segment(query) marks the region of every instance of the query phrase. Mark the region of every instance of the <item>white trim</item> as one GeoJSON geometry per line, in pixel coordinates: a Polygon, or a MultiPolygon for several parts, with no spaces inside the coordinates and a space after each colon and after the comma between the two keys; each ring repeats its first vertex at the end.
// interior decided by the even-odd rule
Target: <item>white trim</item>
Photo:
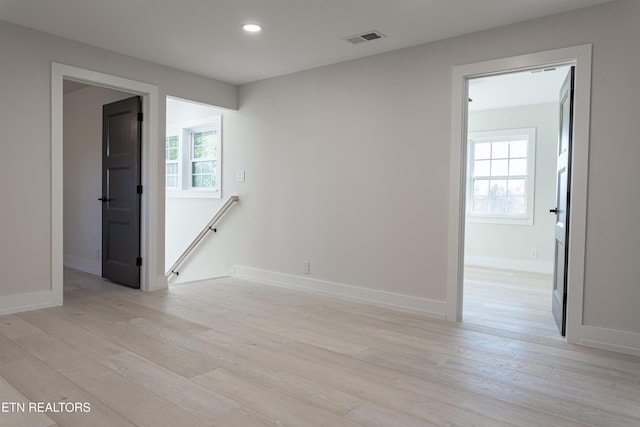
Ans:
{"type": "Polygon", "coordinates": [[[59,296],[52,290],[50,291],[44,291],[11,295],[0,297],[0,315],[4,315],[32,310],[52,307],[61,305],[62,302],[59,296]]]}
{"type": "Polygon", "coordinates": [[[52,175],[51,179],[52,203],[52,291],[56,296],[57,305],[62,304],[63,286],[63,92],[63,80],[67,79],[141,95],[143,99],[142,106],[144,116],[142,136],[142,184],[144,189],[141,212],[141,254],[143,261],[141,272],[141,290],[151,291],[165,287],[157,274],[158,258],[157,241],[158,219],[157,208],[159,201],[157,178],[159,172],[158,163],[159,159],[158,128],[158,107],[159,91],[157,86],[67,65],[52,62],[51,82],[52,86],[51,123],[52,175]]]}
{"type": "Polygon", "coordinates": [[[415,312],[441,319],[445,318],[446,303],[412,296],[365,288],[344,284],[288,274],[235,265],[233,269],[232,277],[292,289],[302,290],[327,295],[358,302],[363,302],[400,310],[415,312]]]}
{"type": "Polygon", "coordinates": [[[470,158],[474,157],[475,143],[505,141],[517,137],[527,138],[527,174],[517,177],[507,176],[496,178],[491,175],[480,177],[484,179],[524,179],[526,183],[526,213],[518,215],[508,214],[473,213],[469,207],[473,198],[472,194],[474,161],[467,161],[466,196],[466,221],[476,223],[527,225],[533,225],[535,198],[536,142],[538,130],[534,127],[505,129],[468,132],[467,151],[470,158]]]}
{"type": "Polygon", "coordinates": [[[551,65],[576,65],[574,109],[574,123],[571,192],[572,190],[572,208],[570,214],[568,287],[567,326],[566,338],[569,342],[580,343],[584,327],[582,323],[584,285],[588,164],[590,116],[591,80],[591,60],[592,44],[583,45],[454,67],[452,78],[452,109],[450,167],[450,184],[448,245],[447,318],[461,321],[462,311],[462,292],[464,249],[466,154],[466,144],[468,96],[468,80],[475,77],[501,74],[538,68],[551,65]]]}
{"type": "Polygon", "coordinates": [[[157,276],[156,279],[156,289],[154,290],[163,290],[168,289],[168,281],[165,275],[163,274],[164,275],[157,276]]]}
{"type": "Polygon", "coordinates": [[[179,189],[171,189],[167,188],[165,194],[165,198],[172,198],[195,199],[208,199],[221,200],[220,192],[216,191],[203,190],[197,189],[187,189],[183,190],[179,189]]]}
{"type": "MultiPolygon", "coordinates": [[[[166,280],[171,283],[171,287],[191,284],[198,283],[210,283],[210,281],[214,281],[220,279],[228,278],[233,277],[233,266],[228,273],[205,278],[206,279],[197,279],[180,282],[181,281],[177,281],[178,276],[173,275],[166,280]]],[[[248,280],[250,279],[245,279],[248,280]]]]}
{"type": "Polygon", "coordinates": [[[178,171],[179,187],[166,188],[166,174],[165,176],[165,198],[201,198],[222,199],[222,145],[223,141],[222,124],[222,114],[209,115],[210,116],[173,123],[167,126],[165,140],[172,135],[178,137],[178,171]],[[192,187],[192,164],[194,160],[192,157],[193,152],[192,139],[193,133],[207,130],[212,130],[216,131],[216,146],[218,157],[216,159],[217,165],[215,177],[218,184],[216,188],[198,187],[192,187]]]}
{"type": "Polygon", "coordinates": [[[99,276],[101,276],[102,271],[102,267],[101,262],[97,260],[92,260],[64,254],[64,267],[68,267],[76,270],[99,276]]]}
{"type": "Polygon", "coordinates": [[[486,267],[496,269],[502,269],[529,272],[534,273],[553,274],[554,267],[553,262],[538,261],[525,259],[519,259],[477,256],[466,255],[464,259],[464,265],[471,266],[486,267]]]}
{"type": "Polygon", "coordinates": [[[606,350],[629,354],[640,356],[640,333],[629,332],[605,328],[583,325],[579,344],[592,347],[600,348],[606,350]]]}

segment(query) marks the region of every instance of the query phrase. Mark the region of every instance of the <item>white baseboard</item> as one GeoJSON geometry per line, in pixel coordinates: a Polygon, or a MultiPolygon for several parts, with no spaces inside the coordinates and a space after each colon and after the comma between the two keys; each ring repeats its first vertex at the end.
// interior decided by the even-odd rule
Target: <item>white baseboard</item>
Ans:
{"type": "Polygon", "coordinates": [[[73,256],[65,254],[63,262],[64,266],[80,271],[99,276],[101,276],[102,272],[102,266],[100,261],[96,260],[91,260],[73,256]]]}
{"type": "MultiPolygon", "coordinates": [[[[176,286],[186,285],[196,283],[201,283],[205,281],[209,281],[226,278],[232,277],[233,273],[228,273],[230,274],[225,274],[203,278],[185,281],[181,281],[169,279],[166,280],[168,284],[167,288],[171,287],[176,286]]],[[[176,276],[171,276],[174,277],[176,276]]]]}
{"type": "Polygon", "coordinates": [[[583,325],[580,329],[580,338],[578,343],[582,345],[608,350],[616,352],[640,356],[640,333],[630,332],[592,326],[583,325]]]}
{"type": "Polygon", "coordinates": [[[155,289],[149,289],[149,291],[163,290],[168,289],[168,278],[164,275],[158,275],[156,279],[156,285],[155,289]]]}
{"type": "Polygon", "coordinates": [[[233,277],[286,288],[309,291],[353,301],[369,303],[405,311],[415,312],[442,319],[446,318],[446,302],[436,301],[423,298],[360,287],[299,276],[262,270],[254,268],[236,265],[233,269],[233,277]]]}
{"type": "Polygon", "coordinates": [[[4,315],[9,314],[57,306],[62,305],[62,301],[55,295],[53,291],[42,291],[38,292],[4,296],[0,297],[0,315],[4,315]]]}
{"type": "Polygon", "coordinates": [[[553,274],[554,270],[553,262],[538,261],[523,259],[515,259],[491,257],[465,255],[464,261],[465,265],[510,270],[522,271],[536,273],[553,274]]]}

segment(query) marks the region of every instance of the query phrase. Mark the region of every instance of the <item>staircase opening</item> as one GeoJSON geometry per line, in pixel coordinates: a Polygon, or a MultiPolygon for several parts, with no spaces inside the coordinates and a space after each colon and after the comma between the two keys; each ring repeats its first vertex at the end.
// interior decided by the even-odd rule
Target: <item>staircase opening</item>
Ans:
{"type": "Polygon", "coordinates": [[[190,245],[222,204],[222,114],[227,110],[189,100],[166,97],[166,108],[165,174],[165,272],[169,269],[190,245]]]}

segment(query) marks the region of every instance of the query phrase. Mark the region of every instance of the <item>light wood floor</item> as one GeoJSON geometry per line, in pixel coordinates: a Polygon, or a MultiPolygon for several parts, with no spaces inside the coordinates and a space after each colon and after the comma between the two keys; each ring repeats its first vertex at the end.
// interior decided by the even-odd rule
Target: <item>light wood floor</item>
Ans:
{"type": "Polygon", "coordinates": [[[551,312],[552,300],[552,275],[482,268],[466,267],[464,276],[463,321],[470,324],[479,325],[532,335],[539,335],[552,338],[562,339],[551,312]]]}
{"type": "Polygon", "coordinates": [[[145,293],[117,286],[82,273],[66,271],[65,306],[0,317],[0,401],[5,402],[90,402],[91,413],[0,414],[0,425],[45,426],[56,424],[66,426],[287,426],[291,427],[394,426],[597,426],[640,425],[640,358],[570,345],[561,340],[468,322],[458,324],[413,314],[230,279],[182,285],[163,292],[145,293]]]}

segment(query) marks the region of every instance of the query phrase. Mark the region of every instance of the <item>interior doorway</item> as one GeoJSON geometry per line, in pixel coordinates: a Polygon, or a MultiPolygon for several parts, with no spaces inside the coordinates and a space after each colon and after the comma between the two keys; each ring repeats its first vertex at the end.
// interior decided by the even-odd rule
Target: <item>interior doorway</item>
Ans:
{"type": "Polygon", "coordinates": [[[587,203],[590,113],[592,45],[582,45],[463,65],[454,67],[452,74],[452,118],[450,155],[448,252],[446,318],[461,322],[463,305],[464,253],[466,206],[467,113],[468,103],[468,81],[473,78],[566,65],[575,65],[575,82],[573,118],[573,135],[571,165],[571,205],[569,225],[567,263],[569,267],[566,277],[567,300],[566,313],[566,340],[579,345],[588,328],[583,323],[587,203]]]}
{"type": "Polygon", "coordinates": [[[466,201],[464,248],[464,292],[463,321],[481,325],[540,335],[559,336],[552,315],[552,288],[554,269],[554,232],[555,216],[548,212],[556,204],[556,154],[559,137],[559,91],[571,67],[563,65],[469,79],[468,83],[466,201]]]}
{"type": "Polygon", "coordinates": [[[132,97],[131,93],[68,80],[64,80],[63,86],[64,94],[64,115],[63,119],[64,135],[63,149],[64,175],[63,187],[64,199],[63,213],[64,217],[64,265],[73,269],[99,276],[103,274],[102,256],[103,252],[102,220],[104,204],[98,199],[103,197],[103,180],[100,172],[102,168],[102,139],[103,135],[102,110],[104,105],[132,97]]]}
{"type": "Polygon", "coordinates": [[[158,214],[156,207],[158,200],[158,189],[155,178],[158,172],[157,161],[159,148],[157,143],[158,105],[158,87],[148,84],[62,64],[52,63],[51,90],[52,103],[51,112],[52,139],[51,144],[51,178],[52,198],[51,202],[52,220],[52,255],[51,264],[52,286],[50,298],[53,306],[63,304],[64,228],[64,143],[64,113],[64,81],[69,80],[78,83],[129,92],[142,97],[142,111],[147,120],[143,122],[142,137],[142,184],[145,191],[141,206],[141,251],[142,255],[141,282],[141,290],[154,290],[166,287],[163,277],[157,274],[159,258],[157,249],[159,237],[157,232],[158,214]]]}

